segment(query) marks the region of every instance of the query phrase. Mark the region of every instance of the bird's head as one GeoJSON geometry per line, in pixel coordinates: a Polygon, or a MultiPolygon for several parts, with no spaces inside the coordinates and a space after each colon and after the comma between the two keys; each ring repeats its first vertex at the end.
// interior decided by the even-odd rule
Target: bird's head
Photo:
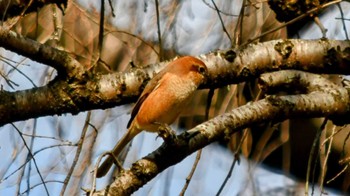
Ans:
{"type": "Polygon", "coordinates": [[[178,59],[169,64],[169,70],[170,68],[172,73],[173,72],[179,75],[185,79],[191,80],[192,81],[198,86],[203,83],[206,79],[208,75],[208,70],[204,62],[194,57],[190,56],[186,56],[178,59]]]}

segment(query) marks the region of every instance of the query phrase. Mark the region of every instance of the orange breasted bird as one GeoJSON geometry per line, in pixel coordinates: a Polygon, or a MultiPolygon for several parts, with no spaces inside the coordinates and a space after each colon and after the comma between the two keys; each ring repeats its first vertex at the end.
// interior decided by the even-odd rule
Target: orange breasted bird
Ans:
{"type": "MultiPolygon", "coordinates": [[[[169,125],[173,123],[181,112],[186,106],[197,89],[205,80],[208,72],[206,65],[200,60],[191,56],[186,56],[177,59],[171,62],[162,70],[149,81],[135,105],[132,111],[130,119],[127,126],[128,130],[115,146],[112,151],[114,157],[118,157],[119,154],[128,143],[139,133],[144,130],[150,132],[159,132],[161,125],[169,125]]],[[[109,155],[97,170],[97,177],[103,177],[114,163],[114,158],[109,155]]]]}

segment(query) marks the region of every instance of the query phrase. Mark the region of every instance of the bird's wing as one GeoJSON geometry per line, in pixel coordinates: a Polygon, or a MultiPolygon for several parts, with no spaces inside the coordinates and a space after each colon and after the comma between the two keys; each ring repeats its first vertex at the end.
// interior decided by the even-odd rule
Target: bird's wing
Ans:
{"type": "Polygon", "coordinates": [[[161,81],[162,78],[165,73],[165,71],[162,71],[155,75],[155,77],[150,80],[143,91],[136,103],[131,113],[131,117],[127,125],[127,128],[129,128],[132,122],[136,116],[140,108],[143,103],[147,98],[151,92],[152,92],[159,87],[162,82],[161,81]]]}

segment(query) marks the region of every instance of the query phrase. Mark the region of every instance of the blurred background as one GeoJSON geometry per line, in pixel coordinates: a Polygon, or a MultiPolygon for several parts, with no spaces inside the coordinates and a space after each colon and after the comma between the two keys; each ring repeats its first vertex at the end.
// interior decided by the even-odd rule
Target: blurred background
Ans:
{"type": "MultiPolygon", "coordinates": [[[[101,9],[101,2],[76,0],[60,4],[49,4],[22,16],[8,18],[3,12],[2,25],[39,42],[51,45],[72,54],[78,61],[102,74],[129,70],[131,62],[136,65],[146,65],[173,58],[180,55],[198,55],[221,49],[236,48],[252,40],[256,42],[288,38],[319,39],[325,36],[330,39],[347,40],[350,16],[350,4],[346,2],[331,6],[318,13],[319,18],[308,17],[291,25],[283,26],[284,20],[277,21],[275,13],[266,1],[184,0],[167,0],[159,1],[143,0],[105,1],[104,12],[105,18],[102,49],[98,46],[101,9]],[[282,27],[269,34],[260,36],[265,32],[278,27],[282,27]]],[[[75,115],[70,114],[38,118],[6,125],[0,128],[0,195],[43,195],[45,191],[32,158],[25,147],[21,137],[23,137],[30,148],[51,195],[59,195],[64,181],[76,155],[79,141],[83,142],[82,150],[64,195],[80,195],[84,193],[81,188],[91,189],[92,171],[99,156],[106,151],[110,150],[125,132],[132,105],[125,105],[105,110],[96,110],[75,115]],[[84,131],[84,124],[88,119],[90,126],[84,131]],[[83,131],[87,134],[81,139],[83,131]]],[[[188,195],[213,195],[217,193],[228,173],[241,139],[244,139],[239,151],[241,159],[240,164],[235,166],[231,177],[220,195],[304,195],[304,184],[309,156],[313,141],[323,119],[299,119],[274,125],[268,123],[240,132],[204,148],[200,162],[186,193],[188,195]]],[[[0,48],[0,79],[2,89],[12,91],[27,89],[45,85],[57,75],[54,69],[0,48]]],[[[193,154],[182,162],[166,170],[133,195],[179,195],[197,155],[193,154]]],[[[343,191],[349,191],[349,171],[347,167],[338,163],[339,159],[346,157],[348,146],[346,142],[349,131],[346,127],[337,127],[338,133],[333,139],[331,156],[328,161],[326,181],[331,179],[344,170],[339,177],[325,185],[329,195],[339,194],[343,191]]],[[[253,80],[241,84],[228,86],[215,90],[209,113],[209,119],[257,98],[258,90],[253,80]]],[[[190,128],[204,121],[208,90],[200,90],[190,105],[173,126],[179,132],[190,128]]],[[[163,142],[155,134],[143,133],[135,138],[123,164],[128,168],[132,163],[156,149],[163,142]]],[[[323,165],[325,144],[320,141],[317,146],[320,151],[317,166],[323,165]]],[[[97,180],[97,190],[105,187],[112,178],[111,174],[107,177],[97,180]]],[[[321,137],[325,139],[330,135],[333,125],[329,124],[321,137]]],[[[320,167],[315,169],[314,182],[318,182],[320,167]]],[[[0,5],[12,1],[1,1],[0,5]]],[[[319,194],[317,186],[315,191],[319,194]]]]}

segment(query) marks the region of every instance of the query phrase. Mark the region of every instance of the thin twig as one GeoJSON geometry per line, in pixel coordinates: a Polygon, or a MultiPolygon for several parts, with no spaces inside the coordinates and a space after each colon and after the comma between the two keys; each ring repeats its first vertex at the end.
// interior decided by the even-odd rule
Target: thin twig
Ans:
{"type": "MultiPolygon", "coordinates": [[[[327,164],[329,156],[331,152],[331,148],[334,137],[333,137],[329,140],[328,147],[325,158],[321,171],[321,175],[320,180],[321,180],[320,185],[320,187],[321,195],[324,191],[324,183],[325,177],[327,170],[327,164]]],[[[332,134],[333,136],[336,130],[336,126],[334,125],[332,130],[332,134]]]]}
{"type": "Polygon", "coordinates": [[[73,144],[70,142],[66,143],[63,143],[49,146],[42,148],[34,153],[33,154],[34,156],[40,152],[41,152],[48,149],[55,147],[70,146],[76,146],[76,144],[73,144]]]}
{"type": "Polygon", "coordinates": [[[345,155],[346,150],[345,152],[346,149],[346,144],[348,141],[350,137],[350,132],[348,132],[348,133],[344,140],[342,150],[344,157],[345,155]]]}
{"type": "MultiPolygon", "coordinates": [[[[29,161],[27,161],[31,159],[27,159],[29,158],[27,156],[25,163],[24,162],[23,167],[19,167],[18,170],[18,171],[21,170],[21,171],[18,175],[16,190],[16,195],[19,195],[21,190],[19,189],[21,189],[21,185],[25,174],[25,167],[29,161]]],[[[22,146],[21,149],[22,151],[22,146]]],[[[28,154],[29,156],[29,153],[28,154]]]]}
{"type": "Polygon", "coordinates": [[[233,161],[228,172],[226,177],[224,181],[218,191],[216,195],[219,196],[222,192],[228,181],[232,175],[233,170],[236,163],[240,161],[239,156],[239,152],[241,149],[241,147],[245,139],[248,134],[249,128],[245,128],[243,132],[243,135],[238,146],[237,147],[236,151],[234,153],[233,161]]]}
{"type": "MultiPolygon", "coordinates": [[[[63,26],[61,22],[59,22],[58,16],[59,16],[57,12],[56,5],[51,5],[52,13],[52,19],[54,27],[54,30],[50,36],[48,40],[44,41],[47,43],[49,40],[53,40],[55,42],[51,43],[53,47],[55,47],[59,40],[62,32],[62,26],[63,26]]],[[[38,29],[40,28],[35,28],[38,29]]]]}
{"type": "Polygon", "coordinates": [[[162,61],[163,61],[163,54],[164,56],[163,51],[163,47],[161,34],[160,25],[159,10],[159,4],[158,0],[155,0],[156,11],[157,25],[158,38],[159,46],[159,60],[162,61]]]}
{"type": "MultiPolygon", "coordinates": [[[[47,180],[49,181],[45,181],[45,183],[62,183],[63,185],[63,181],[55,180],[47,180]]],[[[42,184],[42,183],[43,182],[39,183],[36,184],[31,187],[30,186],[30,190],[31,190],[38,186],[42,184]]],[[[28,193],[29,193],[29,189],[26,190],[21,193],[22,195],[28,193]]]]}
{"type": "Polygon", "coordinates": [[[34,0],[30,0],[26,5],[26,7],[22,10],[21,14],[17,17],[16,16],[16,20],[12,22],[10,23],[12,24],[9,24],[8,28],[12,28],[15,24],[17,24],[20,19],[22,19],[29,7],[32,5],[33,1],[34,0]]]}
{"type": "Polygon", "coordinates": [[[11,87],[14,91],[15,89],[13,85],[15,85],[17,88],[19,85],[10,79],[5,75],[3,74],[1,70],[0,71],[0,76],[3,77],[3,78],[10,88],[11,87]]]}
{"type": "MultiPolygon", "coordinates": [[[[30,181],[31,177],[30,177],[31,175],[30,174],[32,169],[32,165],[30,161],[28,164],[29,164],[27,175],[27,189],[30,189],[30,181]]],[[[37,120],[38,119],[34,119],[33,125],[33,129],[32,133],[35,135],[36,134],[37,120]]],[[[32,137],[30,139],[30,151],[32,151],[33,150],[34,140],[36,138],[32,137]]],[[[30,159],[30,155],[28,152],[27,157],[26,159],[28,159],[26,160],[30,159]]]]}
{"type": "MultiPolygon", "coordinates": [[[[325,118],[320,128],[317,132],[311,148],[309,157],[308,162],[306,177],[305,188],[305,195],[309,195],[308,192],[309,188],[309,184],[311,169],[312,161],[314,157],[315,152],[317,144],[321,135],[321,134],[325,128],[326,124],[327,124],[328,120],[329,119],[325,118]]],[[[314,167],[315,169],[315,166],[314,167]]]]}
{"type": "MultiPolygon", "coordinates": [[[[93,131],[92,135],[92,139],[91,144],[87,150],[88,150],[89,154],[87,155],[90,160],[91,160],[91,155],[93,151],[94,144],[96,143],[96,139],[98,135],[98,131],[101,127],[99,126],[98,128],[94,125],[89,122],[89,124],[88,122],[89,126],[91,126],[94,131],[93,131]]],[[[88,191],[83,188],[81,189],[85,191],[88,192],[88,191]]],[[[93,195],[93,191],[92,190],[91,195],[93,195]]],[[[108,118],[103,119],[105,120],[108,118]]],[[[93,180],[96,180],[96,176],[95,179],[93,180]]],[[[102,122],[101,126],[103,124],[102,122]]]]}
{"type": "MultiPolygon", "coordinates": [[[[238,15],[225,12],[221,11],[221,10],[218,11],[224,15],[238,17],[238,15]]],[[[209,4],[209,3],[204,0],[202,0],[204,1],[202,2],[210,8],[214,10],[215,10],[215,8],[209,4]]]]}
{"type": "Polygon", "coordinates": [[[71,144],[72,144],[72,142],[68,140],[66,140],[59,138],[48,136],[38,135],[34,135],[30,134],[22,133],[23,136],[30,137],[40,138],[45,139],[49,139],[56,140],[61,142],[65,142],[71,144]]]}
{"type": "Polygon", "coordinates": [[[113,152],[112,154],[110,151],[106,151],[108,152],[104,152],[101,156],[98,157],[97,161],[93,170],[93,181],[91,187],[91,189],[87,191],[91,191],[89,193],[89,195],[94,195],[94,191],[96,190],[96,181],[97,171],[101,161],[103,157],[107,156],[108,155],[113,156],[113,152]]]}
{"type": "MultiPolygon", "coordinates": [[[[16,70],[18,72],[22,75],[29,81],[31,82],[34,87],[38,87],[37,86],[33,81],[32,79],[28,77],[28,76],[15,66],[13,65],[5,59],[2,57],[0,57],[1,60],[13,68],[13,70],[16,70]]],[[[8,76],[12,71],[12,70],[10,70],[7,75],[8,76]]]]}
{"type": "MultiPolygon", "coordinates": [[[[26,166],[26,164],[33,158],[31,157],[30,159],[26,160],[26,162],[24,163],[15,170],[8,175],[2,179],[1,178],[0,183],[4,182],[21,169],[26,166]]],[[[70,143],[66,144],[58,144],[50,146],[45,147],[33,153],[33,157],[39,153],[40,152],[47,149],[55,147],[66,146],[72,146],[72,144],[70,143]]]]}
{"type": "Polygon", "coordinates": [[[105,12],[104,3],[105,0],[101,0],[100,15],[99,33],[98,40],[99,57],[98,58],[100,59],[102,51],[103,40],[104,24],[104,16],[105,12]]]}
{"type": "Polygon", "coordinates": [[[189,174],[187,178],[186,177],[186,182],[180,194],[178,195],[183,196],[184,196],[185,193],[191,180],[196,169],[201,157],[202,151],[202,149],[200,149],[197,153],[197,155],[195,161],[189,174]]]}
{"type": "Polygon", "coordinates": [[[320,28],[322,34],[322,38],[326,38],[326,34],[328,30],[326,29],[320,20],[319,17],[315,16],[317,17],[314,17],[314,21],[319,28],[320,28]]]}
{"type": "Polygon", "coordinates": [[[11,2],[12,1],[8,0],[7,4],[4,10],[1,21],[0,26],[3,26],[3,22],[4,22],[6,14],[11,2]]]}
{"type": "Polygon", "coordinates": [[[115,17],[116,16],[114,12],[114,7],[113,9],[112,1],[110,0],[108,0],[110,8],[111,8],[112,16],[115,17]]]}
{"type": "Polygon", "coordinates": [[[346,171],[349,166],[349,164],[347,164],[339,173],[332,178],[326,182],[328,184],[333,181],[346,171]]]}
{"type": "Polygon", "coordinates": [[[0,56],[1,59],[6,59],[4,60],[8,61],[12,63],[24,65],[29,67],[30,65],[31,64],[27,64],[23,62],[28,58],[24,58],[19,62],[16,61],[1,55],[0,56]]]}
{"type": "Polygon", "coordinates": [[[341,131],[344,130],[345,126],[344,126],[340,128],[329,136],[322,142],[321,146],[323,146],[336,135],[341,131]]]}
{"type": "Polygon", "coordinates": [[[344,21],[344,15],[343,10],[340,3],[336,5],[338,6],[341,16],[341,18],[340,18],[342,22],[343,29],[345,34],[346,40],[349,40],[348,33],[347,34],[347,29],[346,25],[344,21]]]}
{"type": "Polygon", "coordinates": [[[33,154],[31,153],[30,149],[21,133],[19,129],[12,123],[10,123],[15,129],[19,134],[21,138],[24,143],[25,146],[29,152],[33,160],[35,167],[42,182],[44,187],[47,194],[48,196],[49,194],[47,187],[41,174],[33,154]]]}
{"type": "Polygon", "coordinates": [[[245,6],[246,0],[243,0],[242,3],[238,20],[237,21],[234,31],[234,40],[235,41],[231,42],[232,48],[235,48],[240,45],[242,41],[241,38],[243,27],[243,22],[245,6]]]}
{"type": "MultiPolygon", "coordinates": [[[[104,152],[101,156],[100,154],[99,158],[98,158],[93,170],[93,176],[91,188],[90,190],[86,189],[83,189],[84,191],[89,193],[89,195],[93,195],[96,189],[96,177],[98,168],[103,157],[107,156],[108,155],[112,156],[115,159],[117,167],[121,168],[121,166],[118,161],[114,155],[114,154],[109,151],[106,151],[108,152],[104,152]]],[[[94,129],[96,133],[98,133],[98,131],[97,130],[101,127],[97,128],[92,124],[88,124],[94,129]]],[[[95,140],[97,135],[97,134],[96,135],[94,138],[95,140]]],[[[103,122],[100,124],[103,125],[103,122]]],[[[105,120],[108,118],[103,119],[105,120]]]]}
{"type": "Polygon", "coordinates": [[[343,0],[335,0],[321,5],[314,8],[299,16],[285,23],[270,30],[263,33],[256,37],[251,39],[245,43],[240,46],[243,47],[244,47],[249,44],[260,38],[265,36],[266,35],[276,31],[287,26],[296,22],[308,16],[314,12],[318,11],[319,10],[327,7],[334,4],[341,2],[343,0]]]}
{"type": "Polygon", "coordinates": [[[153,47],[153,45],[149,43],[140,37],[131,33],[125,31],[119,30],[115,31],[111,31],[105,34],[107,35],[107,34],[115,32],[122,33],[129,35],[139,40],[143,43],[150,47],[159,57],[160,53],[153,47]]]}
{"type": "Polygon", "coordinates": [[[225,25],[223,21],[219,10],[217,6],[214,1],[215,0],[211,0],[214,6],[217,13],[222,26],[223,30],[226,34],[228,38],[230,41],[230,43],[232,43],[232,39],[230,35],[226,29],[225,25]]]}
{"type": "Polygon", "coordinates": [[[346,157],[341,159],[337,162],[341,165],[348,164],[349,164],[350,160],[350,157],[346,157]]]}
{"type": "Polygon", "coordinates": [[[91,111],[90,110],[87,114],[84,126],[82,130],[82,133],[80,138],[77,144],[77,148],[75,156],[71,167],[64,181],[64,183],[60,193],[61,196],[63,196],[72,174],[73,174],[74,169],[77,164],[82,148],[84,142],[85,136],[89,126],[89,123],[91,115],[91,111]]]}
{"type": "Polygon", "coordinates": [[[336,19],[340,20],[338,19],[346,21],[350,21],[350,19],[346,18],[340,18],[336,17],[335,19],[336,19]]]}

